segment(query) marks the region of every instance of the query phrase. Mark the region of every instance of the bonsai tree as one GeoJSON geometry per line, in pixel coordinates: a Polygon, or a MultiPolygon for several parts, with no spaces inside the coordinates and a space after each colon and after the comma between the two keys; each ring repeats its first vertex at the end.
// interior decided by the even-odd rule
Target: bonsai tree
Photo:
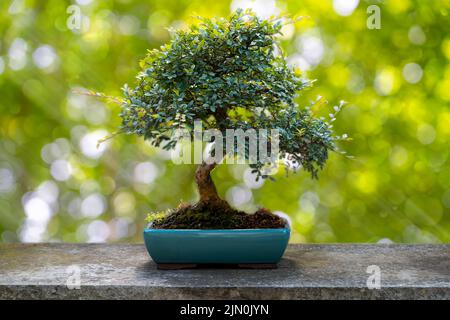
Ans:
{"type": "MultiPolygon", "coordinates": [[[[279,133],[279,159],[284,161],[288,169],[303,168],[316,178],[319,170],[324,166],[330,150],[335,150],[335,141],[338,137],[332,135],[331,126],[322,118],[314,118],[310,105],[300,109],[295,102],[297,95],[311,83],[302,78],[300,73],[289,68],[281,50],[276,41],[276,36],[281,33],[283,19],[262,20],[250,11],[237,10],[229,19],[201,19],[201,23],[185,31],[176,31],[171,42],[157,50],[151,50],[141,63],[142,71],[138,76],[138,85],[133,89],[124,86],[125,99],[122,105],[121,117],[123,121],[121,131],[142,136],[158,148],[173,149],[181,140],[173,133],[181,128],[194,132],[194,120],[200,120],[204,129],[217,129],[225,136],[227,129],[277,129],[279,133]]],[[[183,228],[194,225],[204,227],[263,227],[284,226],[284,221],[262,208],[254,215],[246,215],[231,208],[218,194],[210,173],[220,163],[204,161],[198,166],[195,177],[201,199],[194,205],[182,205],[167,216],[154,222],[156,226],[183,228]]],[[[258,159],[250,165],[258,179],[271,178],[263,169],[277,159],[258,159]]],[[[245,157],[249,156],[247,144],[245,157]]],[[[335,107],[336,113],[341,106],[335,107]]]]}

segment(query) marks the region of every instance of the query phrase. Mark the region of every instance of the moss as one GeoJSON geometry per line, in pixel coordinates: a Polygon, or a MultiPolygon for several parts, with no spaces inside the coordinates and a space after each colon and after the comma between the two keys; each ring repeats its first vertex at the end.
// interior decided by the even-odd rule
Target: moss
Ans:
{"type": "Polygon", "coordinates": [[[163,229],[248,229],[271,228],[283,228],[286,224],[285,220],[275,215],[266,209],[260,209],[254,213],[250,214],[230,208],[226,208],[209,204],[198,204],[194,205],[186,204],[182,204],[178,208],[164,212],[160,212],[149,214],[147,221],[151,222],[152,228],[163,229]]]}

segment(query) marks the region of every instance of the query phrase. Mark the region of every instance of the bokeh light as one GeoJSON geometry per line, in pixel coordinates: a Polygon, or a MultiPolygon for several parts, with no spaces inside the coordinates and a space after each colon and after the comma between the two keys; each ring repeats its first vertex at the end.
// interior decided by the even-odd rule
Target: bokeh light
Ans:
{"type": "Polygon", "coordinates": [[[283,51],[290,66],[297,67],[301,77],[315,81],[312,87],[302,92],[297,101],[302,108],[322,95],[324,104],[314,112],[327,118],[341,99],[348,102],[332,125],[337,134],[349,136],[338,147],[347,154],[332,153],[318,180],[313,180],[299,168],[299,173],[286,175],[282,165],[273,169],[270,174],[276,181],[258,181],[246,165],[220,165],[213,175],[219,194],[237,208],[251,212],[262,206],[290,219],[293,242],[360,242],[383,243],[401,242],[432,243],[450,242],[450,38],[448,34],[449,2],[328,0],[241,0],[206,2],[200,0],[180,1],[100,1],[88,0],[39,2],[15,0],[0,3],[0,241],[9,242],[65,241],[70,242],[141,242],[146,213],[176,207],[182,201],[195,201],[197,196],[194,180],[195,165],[176,165],[170,161],[170,153],[153,147],[139,138],[121,134],[98,145],[99,140],[115,133],[120,125],[120,106],[108,100],[78,94],[89,89],[120,97],[124,82],[134,87],[140,61],[149,49],[158,48],[170,39],[170,28],[183,28],[196,21],[195,16],[226,16],[235,8],[251,8],[264,18],[277,14],[304,17],[300,21],[283,27],[278,54],[283,51]],[[373,3],[380,7],[381,29],[367,29],[367,7],[373,3]],[[69,29],[67,7],[75,5],[80,11],[80,29],[69,29]]]}

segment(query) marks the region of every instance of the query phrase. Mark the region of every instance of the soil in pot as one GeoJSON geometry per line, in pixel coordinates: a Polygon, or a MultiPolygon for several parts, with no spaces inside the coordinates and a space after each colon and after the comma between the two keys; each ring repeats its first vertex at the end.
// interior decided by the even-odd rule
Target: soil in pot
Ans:
{"type": "Polygon", "coordinates": [[[163,214],[149,215],[152,224],[151,228],[160,229],[254,229],[283,228],[286,226],[286,220],[272,213],[268,210],[263,208],[251,214],[236,210],[227,205],[223,205],[220,203],[198,203],[193,205],[189,204],[182,204],[177,208],[169,211],[163,214]]]}

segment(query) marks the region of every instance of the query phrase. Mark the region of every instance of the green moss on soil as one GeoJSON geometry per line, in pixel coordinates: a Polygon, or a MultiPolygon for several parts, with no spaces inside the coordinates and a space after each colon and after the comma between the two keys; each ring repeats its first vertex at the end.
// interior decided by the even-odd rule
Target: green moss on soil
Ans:
{"type": "Polygon", "coordinates": [[[161,229],[248,229],[271,228],[284,228],[287,222],[282,218],[272,213],[266,209],[260,209],[254,213],[250,214],[230,208],[224,208],[220,206],[206,205],[198,205],[182,204],[177,208],[164,213],[150,214],[148,220],[151,221],[152,228],[161,229]]]}

